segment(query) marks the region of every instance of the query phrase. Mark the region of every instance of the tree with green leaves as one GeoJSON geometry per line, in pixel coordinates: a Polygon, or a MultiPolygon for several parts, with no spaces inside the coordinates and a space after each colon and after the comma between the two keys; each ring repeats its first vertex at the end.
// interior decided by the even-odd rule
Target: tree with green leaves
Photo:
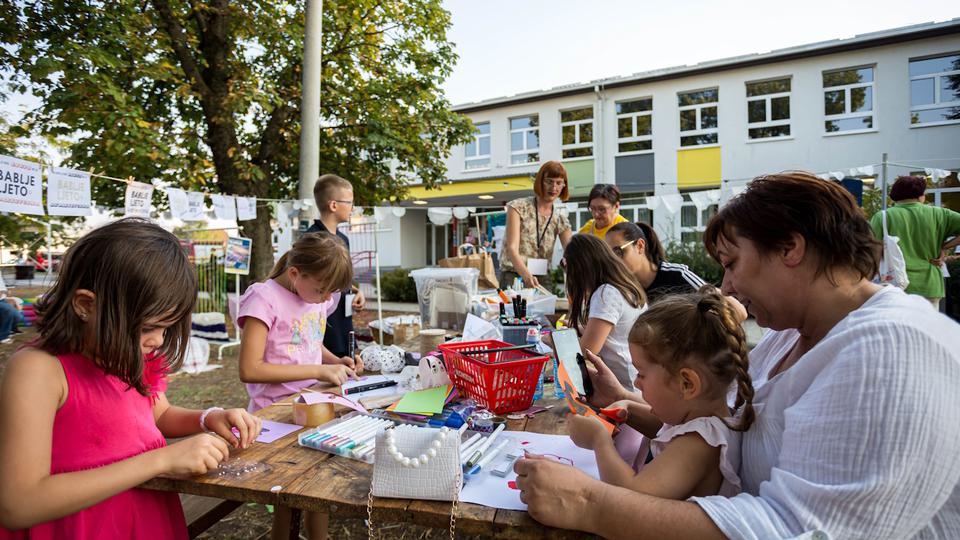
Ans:
{"type": "MultiPolygon", "coordinates": [[[[13,90],[39,95],[43,105],[28,114],[20,128],[23,132],[71,138],[66,166],[198,190],[264,198],[296,198],[299,138],[304,16],[302,4],[271,0],[216,0],[208,2],[173,0],[55,2],[30,1],[2,4],[0,64],[10,66],[13,90]]],[[[416,178],[431,186],[445,178],[444,158],[451,146],[465,141],[474,128],[465,117],[452,112],[439,86],[452,70],[456,56],[445,35],[451,19],[439,0],[383,1],[367,0],[329,0],[323,3],[321,140],[319,149],[321,173],[334,172],[353,181],[358,205],[400,198],[408,179],[416,178]]],[[[261,206],[256,221],[241,222],[241,234],[254,239],[253,277],[263,277],[272,266],[270,212],[261,206]]],[[[116,182],[96,181],[92,190],[97,203],[122,207],[124,185],[116,182]]]]}

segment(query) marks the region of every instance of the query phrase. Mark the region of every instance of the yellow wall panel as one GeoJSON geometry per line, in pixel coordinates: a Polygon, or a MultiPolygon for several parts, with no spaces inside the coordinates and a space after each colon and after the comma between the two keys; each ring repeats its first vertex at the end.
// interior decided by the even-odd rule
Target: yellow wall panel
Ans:
{"type": "Polygon", "coordinates": [[[417,199],[428,200],[432,198],[514,191],[533,188],[533,178],[530,174],[522,176],[472,181],[456,181],[452,183],[442,183],[435,188],[428,190],[421,186],[413,186],[408,189],[408,199],[417,199]]]}
{"type": "Polygon", "coordinates": [[[679,189],[719,186],[721,178],[721,155],[719,147],[697,148],[677,150],[677,180],[679,189]]]}

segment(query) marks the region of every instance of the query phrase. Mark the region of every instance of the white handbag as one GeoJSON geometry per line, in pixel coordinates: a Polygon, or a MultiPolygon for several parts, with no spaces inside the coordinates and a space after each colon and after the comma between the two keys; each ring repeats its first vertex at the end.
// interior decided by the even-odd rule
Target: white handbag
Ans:
{"type": "Polygon", "coordinates": [[[368,502],[368,531],[370,538],[375,538],[372,515],[374,497],[451,501],[450,533],[452,539],[454,535],[457,505],[462,484],[462,467],[460,459],[460,436],[457,431],[446,428],[430,428],[407,425],[400,425],[377,434],[376,440],[373,475],[368,502]]]}
{"type": "Polygon", "coordinates": [[[889,283],[901,289],[905,289],[909,285],[909,281],[906,270],[905,259],[899,245],[899,238],[888,234],[886,210],[882,212],[883,234],[883,255],[880,262],[879,269],[879,279],[882,284],[889,283]]]}

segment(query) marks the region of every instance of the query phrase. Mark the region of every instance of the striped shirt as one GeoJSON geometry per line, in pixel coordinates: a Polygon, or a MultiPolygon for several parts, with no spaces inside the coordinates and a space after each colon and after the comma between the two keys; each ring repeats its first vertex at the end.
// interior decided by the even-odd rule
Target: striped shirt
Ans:
{"type": "Polygon", "coordinates": [[[696,292],[700,287],[704,285],[705,281],[683,264],[661,261],[657,273],[652,283],[645,290],[649,302],[653,302],[666,295],[696,292]]]}

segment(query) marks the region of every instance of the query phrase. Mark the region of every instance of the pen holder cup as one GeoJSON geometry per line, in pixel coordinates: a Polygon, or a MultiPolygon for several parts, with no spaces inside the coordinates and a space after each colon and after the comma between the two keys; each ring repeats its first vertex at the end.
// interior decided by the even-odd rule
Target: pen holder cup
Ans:
{"type": "Polygon", "coordinates": [[[299,398],[294,400],[293,407],[293,419],[295,424],[307,427],[316,427],[327,423],[335,418],[333,403],[323,403],[309,404],[297,402],[299,398]]]}

